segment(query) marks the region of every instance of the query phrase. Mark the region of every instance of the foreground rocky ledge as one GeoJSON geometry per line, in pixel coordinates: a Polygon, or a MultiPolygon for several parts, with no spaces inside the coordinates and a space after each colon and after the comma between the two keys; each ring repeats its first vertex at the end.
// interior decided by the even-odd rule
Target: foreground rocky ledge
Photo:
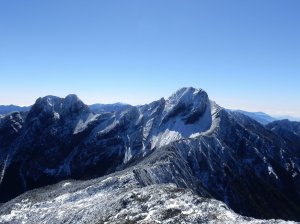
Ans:
{"type": "Polygon", "coordinates": [[[190,190],[179,188],[172,184],[151,185],[146,187],[140,187],[133,176],[133,173],[130,172],[119,175],[114,175],[90,181],[67,181],[41,189],[28,192],[0,207],[0,223],[12,223],[16,224],[21,223],[54,223],[58,224],[63,223],[87,223],[91,224],[110,223],[138,223],[142,224],[165,223],[295,223],[278,220],[258,220],[241,216],[235,213],[223,203],[219,201],[198,196],[190,190]]]}

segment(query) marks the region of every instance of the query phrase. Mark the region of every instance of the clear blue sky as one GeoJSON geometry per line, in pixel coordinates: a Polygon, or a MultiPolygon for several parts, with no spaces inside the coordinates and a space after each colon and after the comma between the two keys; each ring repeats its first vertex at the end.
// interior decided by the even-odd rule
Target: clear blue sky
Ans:
{"type": "Polygon", "coordinates": [[[25,105],[32,104],[37,97],[50,94],[64,96],[70,93],[75,93],[88,104],[97,102],[108,103],[120,101],[135,104],[147,103],[163,96],[167,96],[182,86],[193,86],[205,89],[213,100],[225,107],[267,112],[273,114],[288,114],[300,117],[300,0],[139,0],[0,0],[0,104],[14,104],[25,105]]]}

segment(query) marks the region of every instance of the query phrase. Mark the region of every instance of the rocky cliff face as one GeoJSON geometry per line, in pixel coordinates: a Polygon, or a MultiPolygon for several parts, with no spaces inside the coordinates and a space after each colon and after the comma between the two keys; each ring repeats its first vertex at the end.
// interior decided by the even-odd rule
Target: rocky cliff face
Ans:
{"type": "MultiPolygon", "coordinates": [[[[95,113],[74,95],[70,95],[63,99],[51,96],[38,99],[28,113],[13,113],[0,118],[0,158],[2,162],[0,185],[0,201],[5,202],[28,190],[53,184],[66,179],[78,179],[85,180],[106,175],[111,179],[117,171],[130,178],[124,185],[134,182],[136,188],[154,189],[150,186],[171,185],[181,189],[189,189],[197,197],[211,197],[224,202],[237,213],[258,218],[275,218],[300,220],[300,179],[298,138],[288,138],[271,126],[265,127],[248,117],[239,113],[226,111],[210,100],[204,90],[191,88],[182,88],[167,99],[161,99],[144,106],[129,107],[111,112],[95,113]]],[[[2,206],[0,210],[5,216],[10,210],[26,196],[21,197],[2,206]]],[[[78,188],[85,184],[75,182],[78,188]]],[[[46,189],[43,194],[48,194],[46,189]]]]}

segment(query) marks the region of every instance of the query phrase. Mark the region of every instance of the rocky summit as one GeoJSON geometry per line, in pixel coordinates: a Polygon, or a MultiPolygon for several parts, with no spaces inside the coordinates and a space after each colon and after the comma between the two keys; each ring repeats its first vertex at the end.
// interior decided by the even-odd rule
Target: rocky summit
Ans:
{"type": "Polygon", "coordinates": [[[205,91],[191,87],[180,89],[167,99],[163,98],[146,105],[136,106],[117,104],[108,106],[98,105],[92,108],[86,105],[75,95],[70,95],[65,98],[50,96],[39,98],[29,111],[14,112],[0,116],[0,203],[0,223],[239,223],[286,223],[280,220],[300,221],[300,126],[298,122],[276,121],[263,125],[245,114],[224,109],[209,99],[205,91]]]}

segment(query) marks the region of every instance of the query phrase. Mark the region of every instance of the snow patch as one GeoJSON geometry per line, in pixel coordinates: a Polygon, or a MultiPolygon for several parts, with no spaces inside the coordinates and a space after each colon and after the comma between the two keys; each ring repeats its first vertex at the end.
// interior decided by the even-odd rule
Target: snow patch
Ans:
{"type": "Polygon", "coordinates": [[[151,143],[152,141],[151,147],[152,149],[156,147],[159,147],[170,144],[172,142],[177,140],[182,139],[182,135],[178,132],[167,129],[167,130],[162,133],[158,134],[158,135],[153,137],[151,143]]]}
{"type": "Polygon", "coordinates": [[[71,183],[69,182],[67,182],[63,184],[62,187],[67,187],[71,185],[71,183]]]}
{"type": "Polygon", "coordinates": [[[273,175],[277,180],[278,178],[278,177],[276,173],[274,171],[272,166],[270,164],[268,167],[268,171],[269,175],[273,175]]]}
{"type": "Polygon", "coordinates": [[[97,119],[97,118],[101,115],[97,114],[90,113],[86,119],[80,119],[77,124],[73,133],[73,134],[77,134],[84,131],[88,126],[91,123],[97,119]]]}
{"type": "Polygon", "coordinates": [[[54,118],[55,120],[59,120],[60,118],[60,117],[59,113],[55,112],[54,112],[53,116],[54,114],[54,118]]]}

